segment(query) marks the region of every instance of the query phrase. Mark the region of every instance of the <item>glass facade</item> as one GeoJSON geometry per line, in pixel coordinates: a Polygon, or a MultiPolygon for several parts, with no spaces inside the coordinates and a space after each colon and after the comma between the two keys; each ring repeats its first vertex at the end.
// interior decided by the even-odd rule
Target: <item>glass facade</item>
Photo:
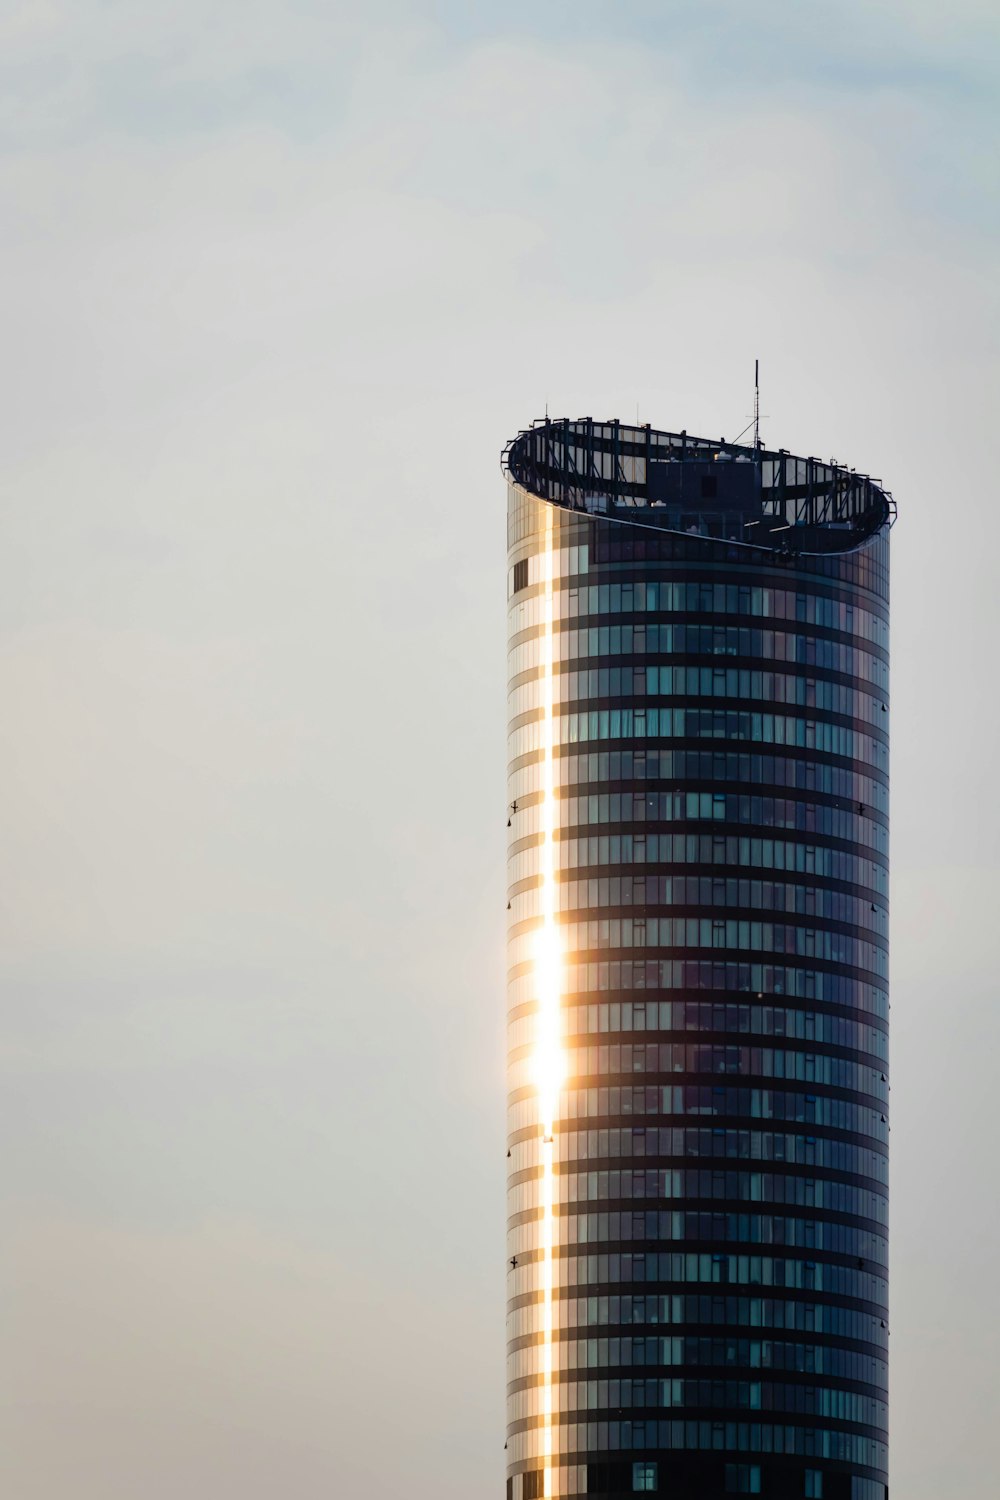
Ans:
{"type": "Polygon", "coordinates": [[[649,1492],[699,1499],[733,1494],[887,1500],[888,536],[895,508],[876,482],[814,461],[591,421],[537,424],[508,448],[509,773],[508,1500],[649,1492]]]}

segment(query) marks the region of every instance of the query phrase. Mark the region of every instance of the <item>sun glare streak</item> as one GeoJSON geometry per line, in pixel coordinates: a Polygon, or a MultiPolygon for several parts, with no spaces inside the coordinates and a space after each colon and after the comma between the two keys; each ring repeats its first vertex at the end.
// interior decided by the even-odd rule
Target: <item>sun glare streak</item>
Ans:
{"type": "Polygon", "coordinates": [[[553,1495],[553,1304],[555,1233],[555,1158],[554,1125],[565,1066],[561,1040],[562,959],[556,917],[555,849],[556,811],[554,762],[553,615],[553,507],[544,505],[543,592],[543,624],[540,671],[542,690],[542,777],[540,875],[540,923],[535,960],[537,1023],[534,1060],[541,1138],[541,1254],[542,1330],[541,1364],[543,1495],[553,1495]]]}

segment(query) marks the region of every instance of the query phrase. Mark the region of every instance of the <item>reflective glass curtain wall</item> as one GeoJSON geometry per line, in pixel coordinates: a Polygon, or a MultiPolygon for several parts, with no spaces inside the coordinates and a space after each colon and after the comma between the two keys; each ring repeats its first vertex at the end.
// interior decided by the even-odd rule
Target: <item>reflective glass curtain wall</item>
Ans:
{"type": "Polygon", "coordinates": [[[508,1499],[655,1492],[698,1499],[736,1494],[887,1500],[887,1167],[888,537],[892,501],[875,486],[849,491],[838,470],[792,470],[804,460],[591,423],[545,426],[563,445],[542,447],[537,426],[514,443],[509,461],[509,962],[508,1499]],[[656,474],[655,442],[678,473],[656,474]]]}

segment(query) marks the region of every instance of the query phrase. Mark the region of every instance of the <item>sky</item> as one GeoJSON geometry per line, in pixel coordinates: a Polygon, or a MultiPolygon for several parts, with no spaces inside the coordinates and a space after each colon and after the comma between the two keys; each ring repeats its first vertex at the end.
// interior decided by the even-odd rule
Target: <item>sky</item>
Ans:
{"type": "Polygon", "coordinates": [[[0,1078],[6,1158],[0,1182],[0,1279],[7,1291],[0,1481],[10,1500],[247,1500],[499,1495],[503,1474],[504,1303],[505,499],[498,458],[505,441],[539,415],[614,417],[731,439],[749,420],[754,358],[761,360],[765,442],[870,471],[894,492],[892,1488],[908,1500],[982,1500],[993,1493],[1000,1211],[996,1183],[998,799],[996,412],[1000,13],[992,2],[652,0],[344,5],[334,0],[0,0],[0,786],[0,1078]]]}

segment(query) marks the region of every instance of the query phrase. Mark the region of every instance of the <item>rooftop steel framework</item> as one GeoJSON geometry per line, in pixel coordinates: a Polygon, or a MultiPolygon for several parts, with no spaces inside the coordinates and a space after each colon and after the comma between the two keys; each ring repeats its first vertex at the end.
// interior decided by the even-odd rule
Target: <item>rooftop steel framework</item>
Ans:
{"type": "Polygon", "coordinates": [[[513,481],[532,494],[566,508],[660,530],[701,536],[784,555],[845,553],[859,548],[896,519],[895,502],[879,481],[833,462],[792,456],[788,452],[694,437],[587,417],[582,419],[542,419],[518,434],[503,450],[503,469],[513,481]]]}

